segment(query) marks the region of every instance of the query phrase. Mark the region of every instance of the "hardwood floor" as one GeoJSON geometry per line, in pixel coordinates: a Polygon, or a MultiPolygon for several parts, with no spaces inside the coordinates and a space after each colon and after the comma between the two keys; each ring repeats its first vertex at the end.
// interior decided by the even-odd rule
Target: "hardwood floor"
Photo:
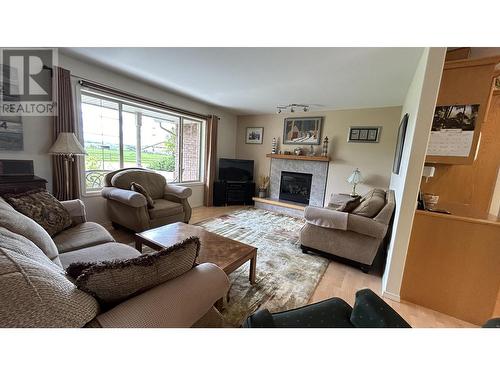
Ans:
{"type": "MultiPolygon", "coordinates": [[[[375,273],[365,274],[360,270],[334,261],[330,261],[328,268],[320,281],[309,302],[312,303],[333,297],[340,297],[353,306],[356,291],[363,288],[369,288],[381,295],[381,276],[375,273]]],[[[432,327],[447,328],[477,327],[475,325],[429,309],[410,303],[402,301],[398,302],[384,298],[384,300],[400,314],[413,328],[430,328],[432,327]]],[[[199,207],[193,209],[192,217],[190,223],[194,224],[204,220],[233,212],[245,206],[230,206],[228,207],[199,207]]],[[[133,235],[117,230],[111,230],[112,234],[117,241],[130,243],[133,239],[133,235]]]]}
{"type": "MultiPolygon", "coordinates": [[[[365,274],[360,270],[331,260],[328,267],[319,283],[309,302],[312,303],[333,297],[339,297],[345,300],[352,305],[354,301],[356,291],[363,288],[369,288],[381,295],[381,275],[373,274],[365,274]]],[[[433,310],[428,309],[405,301],[397,302],[384,298],[384,300],[409,322],[412,327],[419,328],[439,327],[446,328],[477,327],[472,324],[433,310]]],[[[190,223],[194,224],[209,218],[219,216],[233,212],[245,206],[229,206],[227,207],[201,207],[193,209],[193,214],[190,223]]]]}

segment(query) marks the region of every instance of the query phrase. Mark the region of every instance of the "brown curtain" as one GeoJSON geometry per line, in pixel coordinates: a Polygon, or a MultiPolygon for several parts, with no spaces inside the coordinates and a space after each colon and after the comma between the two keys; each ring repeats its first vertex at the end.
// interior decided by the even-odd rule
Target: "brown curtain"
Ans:
{"type": "MultiPolygon", "coordinates": [[[[53,122],[53,141],[55,141],[60,132],[71,132],[76,134],[76,126],[72,92],[70,71],[59,67],[54,67],[53,82],[56,89],[55,91],[57,107],[53,122]]],[[[69,176],[66,170],[64,156],[58,155],[53,155],[53,193],[56,198],[60,200],[68,200],[80,198],[80,180],[78,162],[78,156],[74,157],[74,160],[69,160],[69,176]],[[67,188],[67,181],[69,181],[69,188],[67,188]]]]}
{"type": "Polygon", "coordinates": [[[212,114],[207,120],[206,129],[206,144],[205,167],[205,175],[204,198],[204,206],[213,206],[213,192],[214,184],[216,176],[216,165],[217,143],[217,139],[218,117],[212,114]]]}

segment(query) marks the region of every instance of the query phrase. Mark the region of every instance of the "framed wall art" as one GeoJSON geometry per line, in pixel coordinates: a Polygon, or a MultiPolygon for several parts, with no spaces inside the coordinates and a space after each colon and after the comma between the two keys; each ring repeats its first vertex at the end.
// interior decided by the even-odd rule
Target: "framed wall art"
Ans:
{"type": "Polygon", "coordinates": [[[9,121],[5,119],[0,118],[0,150],[11,151],[23,151],[23,126],[21,120],[13,121],[9,121]]]}
{"type": "Polygon", "coordinates": [[[248,144],[262,144],[263,142],[263,136],[264,128],[262,127],[247,127],[246,130],[246,136],[245,143],[248,144]]]}
{"type": "Polygon", "coordinates": [[[393,173],[399,175],[402,156],[404,145],[409,115],[407,112],[403,117],[400,124],[398,131],[397,143],[395,151],[395,155],[393,163],[393,173]]]}
{"type": "Polygon", "coordinates": [[[357,142],[362,143],[377,143],[379,142],[381,130],[382,128],[378,126],[374,127],[353,126],[349,128],[348,142],[353,143],[357,142]]]}
{"type": "Polygon", "coordinates": [[[323,117],[300,117],[298,118],[285,118],[284,122],[283,137],[283,144],[304,145],[319,145],[321,141],[321,135],[323,123],[323,117]]]}

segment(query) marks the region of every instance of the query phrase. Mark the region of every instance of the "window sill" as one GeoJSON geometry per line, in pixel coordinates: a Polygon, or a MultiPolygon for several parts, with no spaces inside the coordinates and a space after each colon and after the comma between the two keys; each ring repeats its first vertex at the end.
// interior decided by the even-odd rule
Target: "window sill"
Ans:
{"type": "Polygon", "coordinates": [[[186,182],[184,183],[171,183],[169,184],[180,186],[184,186],[188,187],[195,186],[204,186],[204,182],[186,182]]]}

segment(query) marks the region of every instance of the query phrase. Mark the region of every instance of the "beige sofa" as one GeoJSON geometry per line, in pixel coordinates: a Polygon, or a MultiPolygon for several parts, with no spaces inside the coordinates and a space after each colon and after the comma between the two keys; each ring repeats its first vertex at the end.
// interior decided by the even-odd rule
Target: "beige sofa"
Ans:
{"type": "Polygon", "coordinates": [[[367,217],[352,213],[338,211],[330,208],[313,207],[307,206],[304,214],[306,222],[300,233],[300,241],[303,252],[316,251],[322,252],[354,262],[365,272],[369,271],[380,247],[384,244],[395,208],[395,198],[393,190],[388,190],[385,194],[385,203],[374,217],[367,217]]]}
{"type": "Polygon", "coordinates": [[[192,189],[185,187],[168,184],[163,176],[153,171],[140,168],[125,168],[108,173],[105,177],[105,186],[100,193],[107,201],[107,212],[113,224],[127,228],[136,232],[176,222],[183,222],[188,223],[191,217],[191,209],[188,199],[192,194],[192,189]],[[138,183],[146,189],[154,201],[154,208],[148,209],[146,198],[142,194],[132,191],[130,187],[132,182],[138,183]]]}
{"type": "Polygon", "coordinates": [[[84,204],[79,200],[61,202],[71,214],[72,226],[57,235],[52,239],[44,229],[34,221],[18,212],[0,197],[0,301],[0,327],[75,327],[84,326],[114,328],[123,327],[214,327],[222,325],[221,317],[214,304],[228,294],[229,284],[226,274],[217,266],[209,263],[201,264],[180,276],[137,295],[104,312],[100,311],[97,301],[90,295],[78,289],[66,276],[64,270],[70,263],[132,258],[141,255],[134,247],[115,242],[111,235],[99,224],[86,221],[84,204]]]}

